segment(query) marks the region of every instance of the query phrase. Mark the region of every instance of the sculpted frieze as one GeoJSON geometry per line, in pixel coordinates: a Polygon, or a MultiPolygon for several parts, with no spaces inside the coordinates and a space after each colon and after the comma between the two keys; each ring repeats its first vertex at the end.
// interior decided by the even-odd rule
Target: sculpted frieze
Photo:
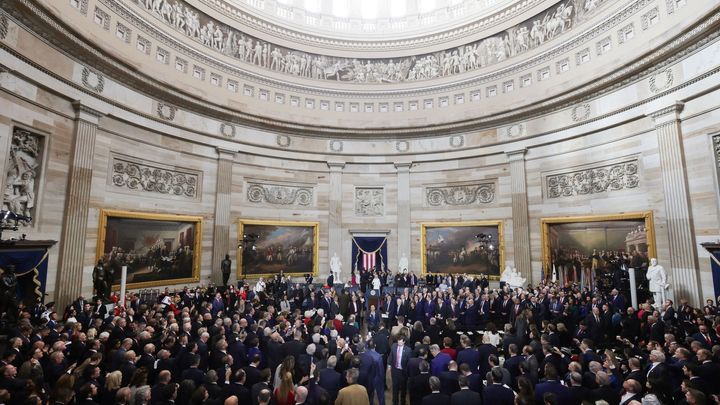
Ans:
{"type": "Polygon", "coordinates": [[[201,11],[183,1],[159,0],[133,0],[137,3],[175,29],[203,45],[249,64],[290,75],[322,80],[356,83],[393,83],[423,80],[465,73],[506,60],[534,49],[572,29],[576,25],[585,20],[601,5],[611,0],[562,0],[527,20],[495,35],[470,43],[438,52],[402,58],[380,59],[343,58],[302,52],[273,44],[220,23],[201,11]]]}
{"type": "Polygon", "coordinates": [[[426,188],[426,201],[429,206],[437,207],[444,206],[468,206],[476,204],[488,204],[495,200],[495,182],[485,182],[487,183],[470,184],[451,186],[434,186],[426,188]]]}
{"type": "Polygon", "coordinates": [[[200,179],[200,174],[165,168],[118,156],[113,156],[111,180],[114,187],[126,190],[149,193],[169,195],[193,199],[197,198],[200,179]]]}
{"type": "Polygon", "coordinates": [[[313,196],[314,192],[312,187],[303,187],[284,185],[277,185],[258,183],[248,183],[247,192],[247,198],[250,203],[264,203],[276,205],[290,205],[307,206],[313,204],[313,196]]]}
{"type": "Polygon", "coordinates": [[[579,170],[546,176],[545,182],[546,188],[546,196],[550,199],[594,194],[613,191],[638,188],[640,180],[638,173],[639,164],[637,158],[628,161],[585,168],[579,170]]]}

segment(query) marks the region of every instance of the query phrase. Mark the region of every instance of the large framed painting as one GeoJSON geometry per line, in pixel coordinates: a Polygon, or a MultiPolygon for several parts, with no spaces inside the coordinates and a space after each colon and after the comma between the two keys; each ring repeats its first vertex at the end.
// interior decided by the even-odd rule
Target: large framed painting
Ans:
{"type": "Polygon", "coordinates": [[[612,278],[621,276],[619,270],[624,268],[646,269],[649,259],[656,256],[655,238],[652,211],[610,215],[546,218],[541,220],[543,265],[546,279],[550,279],[554,276],[557,281],[568,283],[578,283],[588,287],[597,287],[596,282],[607,279],[607,283],[613,284],[612,278]]]}
{"type": "Polygon", "coordinates": [[[499,279],[501,265],[504,261],[503,228],[503,221],[477,221],[473,222],[441,223],[421,223],[421,247],[422,273],[455,273],[475,275],[485,275],[492,279],[499,279]]]}
{"type": "Polygon", "coordinates": [[[239,222],[239,232],[240,238],[237,258],[239,278],[251,278],[272,276],[281,272],[287,275],[299,276],[306,274],[318,275],[319,222],[291,222],[248,220],[241,220],[239,222]]]}
{"type": "Polygon", "coordinates": [[[96,261],[102,261],[111,274],[111,284],[117,288],[120,282],[122,266],[127,266],[127,288],[140,288],[198,282],[199,280],[202,233],[202,216],[190,216],[144,213],[110,210],[101,210],[96,261]]]}

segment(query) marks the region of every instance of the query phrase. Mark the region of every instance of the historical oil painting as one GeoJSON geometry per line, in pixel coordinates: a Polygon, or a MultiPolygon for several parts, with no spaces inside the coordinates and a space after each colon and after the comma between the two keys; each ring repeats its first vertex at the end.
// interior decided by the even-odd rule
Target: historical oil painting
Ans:
{"type": "Polygon", "coordinates": [[[504,262],[503,239],[503,225],[501,221],[483,221],[481,222],[440,223],[430,223],[422,224],[422,273],[465,273],[475,275],[485,275],[494,279],[500,276],[500,265],[504,262]]]}
{"type": "Polygon", "coordinates": [[[641,270],[647,267],[650,258],[655,256],[654,232],[652,212],[643,212],[613,215],[549,218],[542,219],[543,255],[543,266],[545,270],[545,279],[555,278],[560,283],[577,283],[589,287],[602,286],[595,284],[605,282],[610,285],[616,285],[618,280],[622,278],[622,272],[630,268],[641,270]]]}
{"type": "Polygon", "coordinates": [[[102,261],[107,273],[110,285],[119,285],[122,266],[127,266],[127,278],[128,288],[142,288],[159,285],[190,283],[199,281],[200,254],[202,235],[202,217],[128,212],[124,211],[102,210],[100,221],[97,260],[102,261]]]}
{"type": "Polygon", "coordinates": [[[239,220],[239,236],[238,261],[239,277],[255,277],[275,275],[281,272],[288,275],[317,274],[318,264],[318,232],[319,222],[291,222],[251,221],[239,220]]]}

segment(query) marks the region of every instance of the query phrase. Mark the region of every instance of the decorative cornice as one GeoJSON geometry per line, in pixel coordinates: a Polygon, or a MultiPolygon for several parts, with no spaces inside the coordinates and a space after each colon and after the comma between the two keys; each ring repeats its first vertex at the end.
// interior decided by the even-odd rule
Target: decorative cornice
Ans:
{"type": "Polygon", "coordinates": [[[652,118],[656,126],[664,124],[669,121],[675,121],[680,119],[679,114],[683,111],[685,103],[681,101],[677,101],[671,105],[657,110],[652,112],[648,113],[648,116],[652,118]]]}
{"type": "MultiPolygon", "coordinates": [[[[114,73],[110,76],[126,81],[134,87],[180,102],[187,108],[210,116],[239,121],[252,125],[272,126],[279,129],[300,132],[310,131],[314,136],[332,134],[375,136],[381,135],[408,136],[427,136],[436,134],[439,130],[452,132],[471,129],[475,130],[502,122],[528,118],[560,109],[576,103],[578,98],[598,97],[603,94],[637,81],[657,70],[661,69],[693,52],[718,37],[717,23],[720,13],[716,12],[710,14],[696,25],[660,48],[607,76],[558,97],[526,107],[491,116],[450,124],[443,124],[418,128],[386,129],[344,129],[319,127],[310,129],[306,126],[249,116],[236,111],[233,115],[226,113],[221,106],[194,99],[190,99],[176,91],[158,86],[156,82],[126,69],[114,61],[87,46],[26,0],[17,1],[33,9],[33,13],[13,14],[17,18],[22,17],[25,24],[29,15],[36,15],[46,21],[43,25],[29,24],[37,33],[48,27],[61,31],[61,35],[53,31],[52,35],[43,34],[43,39],[58,44],[55,40],[61,37],[72,38],[79,49],[86,48],[87,53],[79,52],[75,56],[93,55],[93,61],[100,63],[108,63],[114,73]]],[[[600,116],[594,117],[586,122],[596,121],[637,107],[706,78],[716,73],[719,69],[713,69],[656,95],[600,116]]],[[[0,44],[4,48],[26,63],[82,91],[83,89],[47,70],[16,52],[4,44],[0,44]]],[[[115,105],[119,105],[113,100],[94,94],[98,98],[115,105]]],[[[148,118],[154,118],[142,112],[134,112],[148,118]]],[[[7,5],[7,0],[0,1],[7,5]]]]}

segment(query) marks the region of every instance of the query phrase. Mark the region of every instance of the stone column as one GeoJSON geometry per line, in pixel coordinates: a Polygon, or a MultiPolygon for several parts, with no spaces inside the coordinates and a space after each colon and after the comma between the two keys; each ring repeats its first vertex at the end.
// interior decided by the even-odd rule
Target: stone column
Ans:
{"type": "MultiPolygon", "coordinates": [[[[216,189],[216,197],[214,217],[211,279],[213,283],[220,285],[222,281],[221,263],[224,259],[226,254],[230,254],[231,247],[238,248],[230,243],[231,209],[231,195],[233,163],[235,155],[235,151],[219,148],[217,148],[218,158],[216,189]]],[[[233,260],[233,268],[228,283],[231,284],[235,282],[236,278],[236,270],[238,263],[235,262],[235,255],[231,253],[231,260],[233,260]]]]}
{"type": "MultiPolygon", "coordinates": [[[[525,158],[526,149],[506,153],[509,164],[511,187],[512,214],[514,265],[522,276],[527,279],[529,283],[534,283],[533,274],[531,265],[528,206],[525,158]]],[[[501,272],[504,270],[505,264],[501,264],[501,272]]]]}
{"type": "MultiPolygon", "coordinates": [[[[397,255],[393,263],[398,264],[399,260],[404,255],[411,259],[411,241],[410,237],[411,227],[410,204],[410,169],[413,162],[396,162],[395,165],[397,172],[398,189],[397,190],[397,226],[398,248],[397,255]]],[[[417,270],[416,274],[420,273],[418,269],[408,269],[412,271],[417,270]]],[[[397,267],[394,269],[388,266],[392,271],[397,271],[397,267]]]]}
{"type": "MultiPolygon", "coordinates": [[[[330,174],[329,176],[328,219],[328,249],[327,254],[328,266],[333,255],[337,253],[343,263],[343,269],[340,275],[341,281],[346,282],[350,277],[350,263],[346,263],[343,259],[345,256],[342,251],[342,171],[346,162],[338,161],[333,162],[327,162],[330,174]]],[[[329,266],[326,273],[321,272],[321,283],[329,274],[329,266]]]]}
{"type": "Polygon", "coordinates": [[[58,271],[56,281],[56,298],[57,308],[63,308],[77,298],[82,293],[85,250],[94,154],[98,124],[100,118],[103,114],[76,101],[73,105],[75,109],[75,131],[73,140],[64,211],[64,221],[61,233],[58,271]]]}
{"type": "Polygon", "coordinates": [[[682,111],[684,104],[678,102],[673,105],[654,112],[650,114],[654,122],[658,142],[669,242],[669,253],[670,265],[663,265],[666,269],[670,266],[671,295],[675,297],[676,302],[683,298],[687,298],[691,305],[698,307],[701,303],[702,299],[699,287],[699,274],[696,249],[695,237],[693,229],[682,135],[679,115],[682,111]]]}

